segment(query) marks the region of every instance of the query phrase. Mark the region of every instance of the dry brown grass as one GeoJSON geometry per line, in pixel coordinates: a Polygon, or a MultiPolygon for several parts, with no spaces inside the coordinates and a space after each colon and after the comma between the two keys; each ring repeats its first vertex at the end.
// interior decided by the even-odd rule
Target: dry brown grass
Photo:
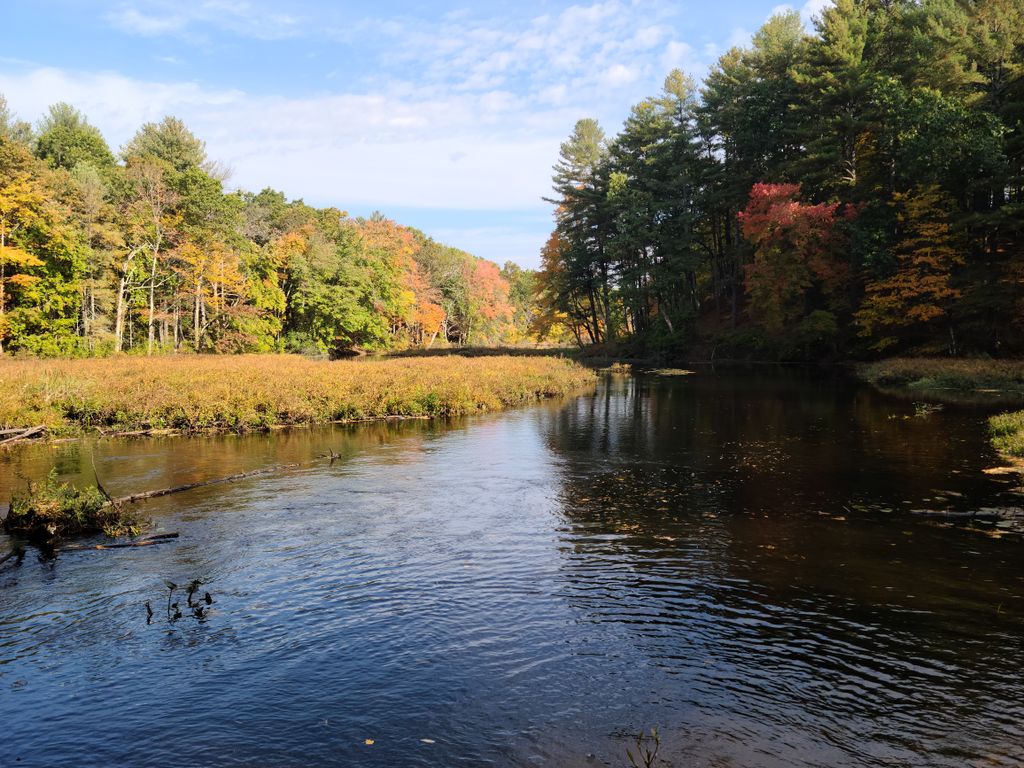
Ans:
{"type": "Polygon", "coordinates": [[[242,431],[280,426],[393,416],[448,416],[499,410],[570,393],[593,384],[595,374],[575,363],[560,358],[526,357],[379,359],[328,362],[283,355],[247,355],[230,357],[174,356],[149,358],[129,357],[82,360],[0,360],[0,428],[46,425],[52,433],[72,433],[91,428],[123,430],[152,429],[242,431]]]}

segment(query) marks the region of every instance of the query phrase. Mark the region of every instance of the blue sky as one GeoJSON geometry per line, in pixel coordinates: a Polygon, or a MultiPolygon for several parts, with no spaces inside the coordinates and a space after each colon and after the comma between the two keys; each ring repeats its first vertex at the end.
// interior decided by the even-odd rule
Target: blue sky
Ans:
{"type": "MultiPolygon", "coordinates": [[[[0,50],[0,91],[20,118],[36,121],[50,103],[66,100],[84,111],[116,150],[142,123],[171,113],[182,118],[207,144],[209,155],[233,169],[229,185],[254,190],[270,186],[315,205],[335,205],[357,216],[379,210],[440,240],[501,263],[509,259],[531,268],[551,227],[551,207],[544,203],[559,145],[580,117],[597,117],[610,134],[617,131],[632,104],[658,91],[667,72],[678,66],[698,78],[730,46],[743,43],[774,11],[789,7],[770,0],[726,0],[720,3],[613,0],[575,3],[509,2],[357,2],[233,0],[146,0],[142,2],[105,2],[98,0],[33,0],[12,3],[5,9],[3,46],[0,50]]],[[[806,0],[794,6],[808,22],[826,0],[806,0]]]]}

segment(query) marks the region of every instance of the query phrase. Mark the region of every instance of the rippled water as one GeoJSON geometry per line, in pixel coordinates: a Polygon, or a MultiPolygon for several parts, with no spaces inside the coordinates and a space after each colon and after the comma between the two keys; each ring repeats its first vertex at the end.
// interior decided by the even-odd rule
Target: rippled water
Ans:
{"type": "Polygon", "coordinates": [[[178,542],[142,549],[80,552],[0,566],[0,764],[26,766],[625,765],[629,734],[658,725],[664,758],[673,766],[1007,766],[1024,764],[1024,572],[1020,542],[930,523],[906,514],[909,509],[969,508],[1009,502],[1009,484],[980,472],[992,461],[977,411],[951,409],[916,417],[914,406],[831,378],[754,371],[678,378],[607,377],[594,396],[450,424],[415,422],[237,437],[60,444],[0,455],[0,495],[55,463],[66,475],[92,479],[92,464],[116,495],[339,452],[341,459],[149,502],[145,509],[159,529],[182,532],[178,542]],[[201,576],[216,600],[207,618],[166,622],[164,578],[181,583],[201,576]],[[153,624],[146,624],[145,600],[158,609],[153,624]]]}

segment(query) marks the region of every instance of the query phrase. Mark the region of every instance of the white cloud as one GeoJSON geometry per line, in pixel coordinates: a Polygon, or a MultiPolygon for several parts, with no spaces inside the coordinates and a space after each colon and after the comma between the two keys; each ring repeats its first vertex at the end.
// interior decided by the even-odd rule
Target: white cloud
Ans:
{"type": "Polygon", "coordinates": [[[606,69],[602,76],[602,81],[606,84],[613,87],[629,84],[637,80],[641,74],[636,68],[627,66],[622,64],[614,64],[606,69]]]}
{"type": "Polygon", "coordinates": [[[671,41],[666,45],[662,58],[662,68],[667,72],[677,68],[692,76],[702,76],[706,67],[706,62],[713,60],[717,51],[717,47],[705,48],[702,55],[698,55],[694,48],[685,42],[677,41],[671,41]]]}
{"type": "Polygon", "coordinates": [[[523,209],[533,207],[544,192],[561,131],[561,115],[548,124],[543,137],[506,130],[490,131],[480,125],[492,120],[501,125],[501,117],[520,105],[510,92],[496,91],[478,95],[456,94],[443,99],[424,99],[392,94],[343,94],[298,98],[253,95],[237,90],[205,89],[194,83],[158,83],[135,80],[111,73],[75,73],[45,67],[15,75],[0,74],[0,88],[18,115],[41,115],[52,102],[68,101],[84,111],[116,148],[128,140],[143,122],[158,120],[167,113],[181,117],[207,144],[210,156],[235,168],[234,183],[254,190],[270,184],[293,195],[341,205],[356,204],[463,209],[523,209]]]}
{"type": "Polygon", "coordinates": [[[152,36],[177,32],[185,27],[187,20],[181,15],[147,15],[134,8],[124,8],[110,14],[108,18],[114,25],[125,31],[145,36],[152,36]]]}
{"type": "Polygon", "coordinates": [[[833,4],[833,0],[807,0],[800,10],[801,17],[806,27],[811,28],[814,21],[818,18],[825,9],[833,4]]]}
{"type": "MultiPolygon", "coordinates": [[[[659,82],[667,70],[662,72],[666,49],[678,50],[678,44],[671,41],[671,27],[661,22],[679,12],[678,6],[665,0],[606,0],[588,5],[575,5],[553,14],[545,14],[524,22],[498,18],[476,18],[464,13],[458,19],[434,21],[419,19],[392,20],[387,25],[375,20],[363,20],[355,25],[366,35],[384,35],[392,40],[391,66],[403,70],[419,66],[421,78],[443,87],[467,90],[524,89],[534,98],[550,100],[558,86],[570,81],[579,103],[616,97],[609,89],[621,90],[641,81],[659,82]]],[[[350,33],[343,33],[343,39],[351,40],[350,33]]]]}

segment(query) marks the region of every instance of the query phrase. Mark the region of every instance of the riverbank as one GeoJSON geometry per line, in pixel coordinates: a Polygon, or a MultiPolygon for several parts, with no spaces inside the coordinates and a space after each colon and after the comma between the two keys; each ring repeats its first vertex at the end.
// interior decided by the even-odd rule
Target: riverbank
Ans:
{"type": "Polygon", "coordinates": [[[278,427],[382,418],[452,416],[500,410],[573,393],[594,384],[595,374],[574,362],[554,357],[492,357],[473,359],[455,356],[441,358],[322,361],[287,355],[244,355],[227,357],[199,356],[131,357],[79,360],[0,360],[0,430],[42,428],[50,436],[70,436],[96,431],[172,430],[185,432],[262,430],[278,427]]]}
{"type": "Polygon", "coordinates": [[[887,387],[904,387],[915,390],[944,389],[967,391],[1017,392],[1024,393],[1024,361],[1016,360],[921,358],[894,358],[886,360],[860,364],[854,367],[858,377],[873,385],[887,387]]]}
{"type": "MultiPolygon", "coordinates": [[[[976,402],[999,405],[1006,396],[1024,396],[1024,360],[1010,360],[917,358],[896,358],[888,360],[856,365],[855,370],[858,377],[880,389],[890,391],[894,389],[925,393],[945,390],[957,393],[970,393],[976,402]]],[[[1024,458],[1024,411],[1014,411],[991,416],[988,420],[991,443],[1000,454],[1015,459],[1024,458]]]]}

